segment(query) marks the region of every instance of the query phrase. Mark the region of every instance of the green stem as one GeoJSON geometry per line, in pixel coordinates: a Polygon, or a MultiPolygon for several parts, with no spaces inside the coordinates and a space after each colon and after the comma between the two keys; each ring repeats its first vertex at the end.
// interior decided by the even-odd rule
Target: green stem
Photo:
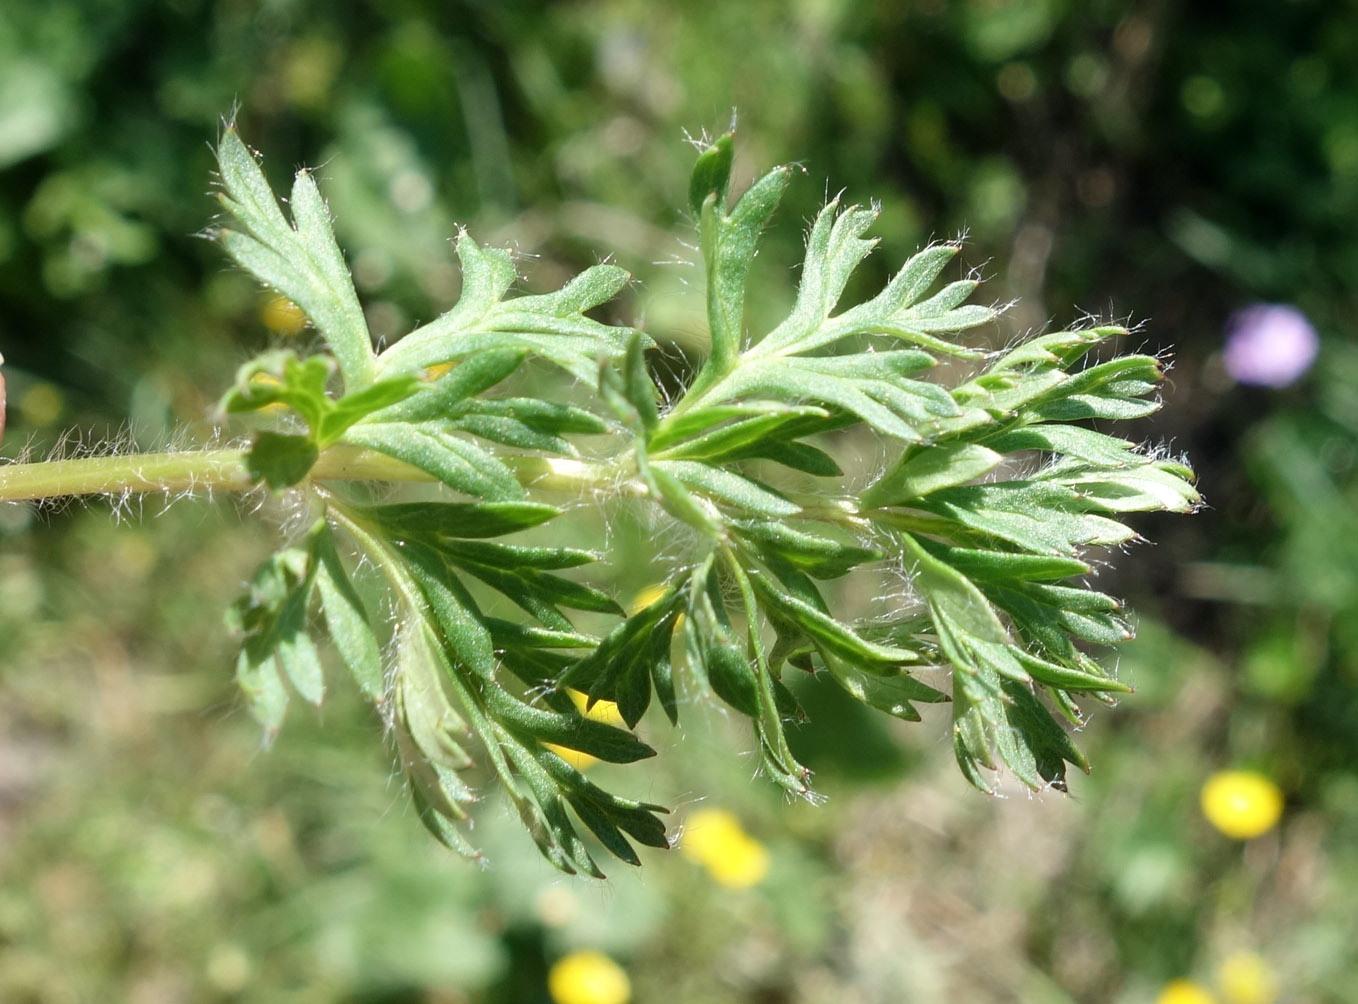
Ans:
{"type": "MultiPolygon", "coordinates": [[[[29,463],[0,464],[0,502],[76,496],[222,491],[245,492],[256,486],[248,467],[248,451],[240,448],[80,458],[29,463]]],[[[607,487],[624,495],[646,495],[646,487],[634,479],[619,480],[612,465],[562,458],[525,456],[504,458],[525,485],[544,491],[577,492],[607,487]]],[[[418,469],[374,451],[338,445],[322,453],[308,476],[312,482],[349,480],[431,482],[436,479],[418,469]]]]}
{"type": "Polygon", "coordinates": [[[17,501],[82,495],[221,490],[242,491],[249,489],[252,483],[246,463],[246,451],[242,449],[213,450],[119,455],[0,465],[0,501],[17,501]]]}

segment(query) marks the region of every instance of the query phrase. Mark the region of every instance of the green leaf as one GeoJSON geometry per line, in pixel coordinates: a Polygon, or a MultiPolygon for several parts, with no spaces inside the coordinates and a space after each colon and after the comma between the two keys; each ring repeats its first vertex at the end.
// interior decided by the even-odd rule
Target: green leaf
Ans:
{"type": "Polygon", "coordinates": [[[759,681],[727,615],[713,565],[709,562],[691,578],[688,589],[684,640],[690,666],[721,700],[746,716],[758,720],[761,714],[759,681]]]}
{"type": "MultiPolygon", "coordinates": [[[[1102,700],[1110,700],[1111,695],[1133,693],[1133,688],[1123,682],[1110,678],[1094,660],[1072,648],[1068,656],[1069,663],[1063,664],[1047,660],[1025,652],[1018,652],[1017,657],[1033,680],[1064,693],[1091,693],[1102,700]]],[[[1078,720],[1078,708],[1073,720],[1078,720]]]]}
{"type": "Polygon", "coordinates": [[[925,248],[910,258],[875,301],[877,310],[895,312],[904,307],[917,303],[961,250],[960,244],[943,243],[925,248]]]}
{"type": "Polygon", "coordinates": [[[711,539],[719,539],[723,533],[718,511],[714,504],[691,492],[679,478],[660,466],[645,465],[644,452],[638,451],[638,464],[647,480],[649,491],[673,517],[711,539]]]}
{"type": "Polygon", "coordinates": [[[530,398],[514,397],[515,398],[474,399],[457,408],[453,418],[469,414],[491,416],[513,420],[532,430],[554,436],[603,434],[609,431],[609,425],[592,413],[579,408],[530,398]]]}
{"type": "MultiPolygon", "coordinates": [[[[796,442],[781,443],[775,442],[767,442],[760,446],[749,450],[746,455],[751,459],[767,459],[781,464],[792,469],[821,477],[833,477],[842,475],[843,471],[830,455],[819,449],[804,443],[796,442]]],[[[745,459],[745,457],[734,457],[731,459],[745,459]]]]}
{"type": "Polygon", "coordinates": [[[955,547],[950,547],[919,537],[916,542],[930,553],[972,580],[979,582],[1038,581],[1064,579],[1072,576],[1089,574],[1092,570],[1088,564],[1075,558],[955,547]]]}
{"type": "Polygon", "coordinates": [[[695,219],[702,217],[707,200],[712,196],[716,211],[724,214],[734,153],[734,134],[729,132],[721,136],[701,152],[695,164],[691,178],[689,192],[689,207],[695,219]]]}
{"type": "Polygon", "coordinates": [[[916,447],[906,451],[901,460],[863,494],[862,504],[869,507],[900,505],[942,489],[964,484],[990,472],[1004,460],[1003,456],[991,449],[976,444],[958,443],[945,445],[916,447]]]}
{"type": "Polygon", "coordinates": [[[499,383],[519,368],[527,355],[525,350],[488,349],[458,363],[431,383],[424,383],[422,391],[397,404],[373,413],[370,420],[381,422],[414,422],[453,417],[466,402],[499,383]]]}
{"type": "Polygon", "coordinates": [[[700,237],[707,277],[707,313],[711,338],[711,353],[689,393],[694,393],[717,381],[730,370],[741,349],[746,276],[757,250],[759,234],[776,208],[790,180],[791,167],[783,166],[774,169],[757,181],[745,192],[729,215],[712,199],[705,201],[700,213],[700,237]]]}
{"type": "Polygon", "coordinates": [[[505,743],[505,749],[532,794],[532,799],[519,795],[514,798],[522,821],[544,854],[555,866],[569,874],[581,871],[600,879],[606,877],[594,861],[568,818],[561,789],[539,760],[541,752],[516,743],[505,743]]]}
{"type": "Polygon", "coordinates": [[[492,617],[484,617],[483,622],[491,636],[493,645],[502,665],[527,685],[531,692],[541,694],[543,703],[554,710],[568,714],[574,707],[569,696],[554,690],[563,674],[579,655],[571,649],[592,649],[600,642],[597,637],[574,631],[558,631],[534,625],[527,625],[492,617]]]}
{"type": "Polygon", "coordinates": [[[326,385],[335,368],[333,360],[320,354],[301,360],[291,350],[276,350],[262,354],[239,368],[234,385],[223,398],[219,408],[227,414],[254,412],[276,405],[292,408],[307,424],[317,449],[323,449],[339,438],[347,428],[372,413],[404,400],[419,390],[420,382],[408,376],[379,381],[334,401],[326,394],[326,385]]]}
{"type": "MultiPolygon", "coordinates": [[[[927,598],[940,640],[954,668],[954,747],[960,766],[973,784],[985,791],[994,791],[981,769],[995,769],[992,747],[1013,774],[1031,788],[1064,786],[1064,761],[1086,766],[1084,759],[1046,709],[1032,695],[1032,678],[1044,676],[1060,685],[1081,685],[1080,674],[1033,657],[1015,645],[986,597],[969,579],[935,558],[904,534],[901,539],[917,562],[916,584],[927,598]]],[[[1037,596],[1052,596],[1085,591],[1028,583],[1022,589],[1037,596]],[[1062,594],[1048,593],[1053,589],[1065,590],[1062,594]]],[[[1091,607],[1107,607],[1111,599],[1086,597],[1080,601],[1091,607]]]]}
{"type": "Polygon", "coordinates": [[[309,436],[289,435],[263,431],[256,434],[246,460],[251,479],[255,481],[263,480],[276,494],[306,479],[319,454],[314,443],[309,436]]]}
{"type": "Polygon", "coordinates": [[[995,315],[994,308],[961,305],[977,285],[969,280],[951,284],[929,300],[920,299],[958,249],[950,245],[931,247],[914,256],[878,296],[830,318],[850,272],[871,249],[874,242],[859,239],[876,214],[853,206],[835,218],[838,204],[833,202],[822,211],[809,238],[799,298],[791,317],[750,351],[751,358],[810,352],[853,336],[886,335],[950,355],[973,357],[978,354],[939,337],[988,323],[995,315]]]}
{"type": "Polygon", "coordinates": [[[841,659],[875,675],[895,675],[903,665],[920,661],[918,654],[911,650],[869,641],[816,606],[781,589],[769,576],[750,569],[749,579],[763,603],[797,626],[826,656],[841,659]]]}
{"type": "Polygon", "coordinates": [[[876,245],[876,239],[864,240],[860,237],[876,219],[876,211],[854,206],[839,212],[838,198],[823,207],[808,236],[806,256],[796,302],[790,316],[762,340],[754,354],[761,356],[788,350],[803,351],[821,344],[816,337],[838,302],[851,274],[876,245]]]}
{"type": "Polygon", "coordinates": [[[487,441],[523,450],[557,454],[572,457],[579,457],[579,452],[569,441],[549,433],[545,433],[513,418],[481,413],[481,409],[476,409],[450,422],[451,427],[487,441]]]}
{"type": "Polygon", "coordinates": [[[319,446],[323,448],[339,439],[349,427],[372,414],[409,398],[423,385],[414,376],[404,375],[378,381],[361,390],[346,395],[331,404],[327,400],[327,409],[314,429],[319,446]]]}
{"type": "Polygon", "coordinates": [[[1125,328],[1114,326],[1101,326],[1082,330],[1058,332],[1036,337],[1023,342],[1003,355],[991,365],[989,372],[994,374],[1029,369],[1069,368],[1093,348],[1109,339],[1128,334],[1125,328]]]}
{"type": "Polygon", "coordinates": [[[366,516],[381,525],[392,538],[399,539],[407,535],[423,536],[428,535],[461,538],[484,538],[500,536],[537,526],[561,514],[560,508],[539,502],[512,501],[507,502],[455,503],[399,503],[367,507],[362,510],[366,516]]]}
{"type": "Polygon", "coordinates": [[[407,568],[423,595],[427,608],[456,662],[477,677],[488,680],[493,677],[495,668],[492,641],[479,610],[465,588],[451,571],[444,556],[420,543],[409,542],[401,549],[408,561],[407,568]]]}
{"type": "Polygon", "coordinates": [[[1094,506],[1069,487],[1042,481],[1012,481],[986,485],[966,486],[943,489],[913,503],[916,507],[945,517],[984,536],[1004,540],[1039,554],[1072,555],[1085,545],[1112,546],[1131,540],[1135,533],[1120,523],[1089,512],[1094,506]]]}
{"type": "Polygon", "coordinates": [[[897,378],[891,380],[865,379],[836,375],[832,361],[819,358],[786,357],[750,361],[737,369],[707,396],[714,399],[729,400],[750,396],[781,399],[791,402],[817,402],[854,414],[880,433],[911,442],[921,440],[920,424],[960,413],[957,404],[946,391],[934,384],[897,378]]]}
{"type": "MultiPolygon", "coordinates": [[[[439,643],[427,626],[420,626],[401,639],[401,656],[396,675],[396,707],[399,720],[420,753],[420,759],[450,771],[462,771],[471,767],[473,762],[464,745],[472,736],[466,721],[455,709],[441,681],[442,672],[451,671],[436,652],[439,643]]],[[[443,811],[460,819],[466,819],[462,806],[473,801],[470,790],[460,786],[449,787],[449,779],[440,779],[438,786],[443,794],[453,796],[443,811]]]]}
{"type": "Polygon", "coordinates": [[[487,711],[507,727],[533,739],[586,753],[601,760],[614,763],[629,763],[654,756],[656,751],[630,733],[605,723],[589,719],[577,713],[563,714],[526,704],[493,683],[483,685],[482,693],[487,711]]]}
{"type": "Polygon", "coordinates": [[[766,459],[819,476],[837,476],[842,474],[838,464],[823,450],[795,440],[804,435],[831,432],[854,423],[854,416],[814,406],[764,404],[756,402],[753,408],[742,406],[719,406],[682,417],[671,425],[667,418],[652,441],[651,453],[657,459],[699,460],[708,464],[727,463],[748,459],[766,459]],[[684,439],[674,434],[680,430],[698,432],[684,439]],[[655,448],[656,441],[667,444],[663,451],[655,448]]]}
{"type": "Polygon", "coordinates": [[[796,422],[807,417],[830,419],[832,415],[823,408],[808,406],[797,407],[775,406],[776,410],[759,413],[719,427],[710,429],[695,437],[676,443],[662,452],[651,447],[652,457],[656,459],[688,459],[713,463],[753,455],[752,447],[762,447],[768,438],[796,422]]]}
{"type": "Polygon", "coordinates": [[[881,559],[882,552],[794,529],[783,523],[759,520],[744,520],[733,523],[732,527],[740,537],[751,544],[762,559],[776,558],[817,578],[836,578],[845,574],[858,565],[881,559]]]}
{"type": "Polygon", "coordinates": [[[375,702],[384,700],[384,687],[381,654],[365,608],[341,562],[329,528],[322,522],[311,532],[311,548],[315,587],[319,594],[328,632],[346,666],[366,696],[375,702]]]}
{"type": "Polygon", "coordinates": [[[306,630],[309,588],[300,587],[292,591],[278,616],[276,626],[275,653],[285,677],[300,696],[311,704],[319,706],[324,698],[323,672],[319,656],[306,630]]]}
{"type": "MultiPolygon", "coordinates": [[[[426,571],[441,567],[446,574],[454,565],[499,591],[550,629],[570,632],[572,623],[556,608],[561,606],[607,613],[622,613],[613,599],[601,591],[541,569],[574,567],[595,560],[592,552],[557,548],[533,548],[444,538],[432,545],[423,543],[415,553],[423,556],[426,571]]],[[[414,545],[414,538],[407,540],[407,548],[414,545]]]]}
{"type": "Polygon", "coordinates": [[[692,491],[698,492],[720,503],[753,513],[774,518],[794,515],[800,512],[800,507],[773,491],[749,479],[719,467],[688,461],[657,461],[652,464],[653,470],[671,475],[692,491]]]}
{"type": "Polygon", "coordinates": [[[1067,650],[1063,643],[1054,639],[1053,632],[1063,632],[1096,644],[1113,645],[1129,641],[1133,635],[1126,622],[1117,615],[1122,606],[1111,597],[1093,590],[1064,587],[1041,583],[1027,582],[1008,589],[993,587],[989,595],[1019,623],[1052,651],[1063,652],[1067,650]]]}
{"type": "Polygon", "coordinates": [[[671,642],[684,596],[682,582],[672,586],[657,600],[618,624],[590,653],[572,664],[560,677],[558,686],[575,688],[588,694],[590,705],[599,700],[614,701],[628,727],[635,727],[648,707],[653,687],[671,724],[677,722],[677,704],[670,667],[671,642]]]}
{"type": "Polygon", "coordinates": [[[314,704],[320,704],[324,694],[320,660],[306,631],[306,615],[314,569],[306,552],[291,547],[270,557],[258,568],[244,594],[227,613],[227,626],[242,637],[242,651],[237,664],[237,679],[256,717],[272,735],[280,726],[288,701],[281,682],[285,676],[300,696],[314,704]]]}
{"type": "Polygon", "coordinates": [[[598,553],[581,549],[545,546],[529,546],[477,541],[459,540],[449,537],[444,541],[442,551],[454,561],[494,566],[510,569],[561,569],[577,567],[597,561],[599,557],[598,553]]]}
{"type": "Polygon", "coordinates": [[[237,658],[236,682],[246,700],[252,715],[265,730],[266,736],[271,737],[277,734],[284,720],[289,697],[279,675],[276,661],[271,651],[261,658],[244,646],[237,658]]]}
{"type": "Polygon", "coordinates": [[[825,409],[814,406],[790,404],[774,400],[765,401],[753,400],[704,407],[686,412],[676,412],[666,415],[648,443],[649,451],[657,455],[685,441],[704,434],[729,421],[772,415],[786,416],[788,421],[801,417],[830,417],[825,409]]]}
{"type": "Polygon", "coordinates": [[[241,414],[280,404],[295,410],[314,432],[331,403],[326,392],[326,385],[336,366],[328,356],[319,355],[300,360],[292,350],[275,350],[259,355],[238,368],[233,386],[225,394],[219,406],[225,414],[241,414]]]}
{"type": "Polygon", "coordinates": [[[1023,779],[1036,790],[1047,785],[1065,791],[1065,761],[1074,764],[1086,773],[1090,770],[1088,761],[1069,736],[1053,719],[1051,715],[1028,689],[1011,680],[1003,683],[1007,699],[1006,714],[1015,735],[1022,736],[1037,775],[1023,779]]]}
{"type": "Polygon", "coordinates": [[[691,662],[719,698],[742,714],[757,719],[760,713],[758,682],[743,648],[729,628],[725,630],[692,631],[686,634],[691,662]]]}
{"type": "Polygon", "coordinates": [[[903,672],[893,676],[884,676],[865,672],[844,660],[832,658],[826,661],[827,668],[837,683],[858,700],[890,715],[909,721],[921,721],[921,716],[910,702],[937,703],[948,701],[948,696],[903,672]]]}
{"type": "Polygon", "coordinates": [[[290,204],[294,224],[287,223],[257,162],[231,125],[224,130],[217,152],[222,189],[220,203],[245,231],[224,230],[219,233],[224,247],[238,263],[298,305],[316,325],[337,360],[347,389],[352,392],[368,385],[375,375],[370,335],[347,268],[333,234],[330,218],[309,171],[304,169],[296,174],[290,204]]]}
{"type": "Polygon", "coordinates": [[[1040,421],[1070,421],[1080,419],[1126,420],[1144,417],[1158,411],[1159,401],[1142,399],[1155,392],[1164,376],[1159,360],[1146,356],[1123,356],[1088,368],[1074,375],[1042,398],[1035,401],[1027,410],[1029,418],[1040,421]]]}
{"type": "Polygon", "coordinates": [[[354,426],[345,435],[346,442],[378,451],[429,473],[451,488],[492,501],[512,501],[524,498],[523,489],[508,467],[489,453],[451,432],[440,422],[393,423],[365,423],[354,426]]]}
{"type": "Polygon", "coordinates": [[[568,802],[577,815],[612,853],[631,864],[639,865],[640,861],[622,835],[624,833],[645,846],[666,849],[670,847],[663,823],[654,814],[668,812],[663,806],[623,799],[601,789],[551,751],[539,751],[538,759],[544,768],[561,787],[568,802]]]}
{"type": "Polygon", "coordinates": [[[1058,455],[1073,457],[1104,469],[1116,469],[1127,466],[1147,463],[1148,459],[1136,452],[1136,445],[1130,441],[1076,426],[1055,424],[1047,424],[1008,429],[985,440],[989,447],[1002,453],[1012,453],[1028,450],[1042,451],[1058,455]]]}
{"type": "Polygon", "coordinates": [[[643,352],[644,348],[640,333],[634,333],[628,342],[626,354],[623,363],[624,386],[627,399],[635,409],[644,430],[649,433],[656,426],[658,419],[658,410],[656,400],[656,389],[646,369],[643,352]]]}
{"type": "Polygon", "coordinates": [[[902,534],[900,538],[908,554],[916,563],[913,580],[927,600],[936,622],[945,620],[953,636],[991,645],[1006,646],[1012,643],[1007,631],[983,593],[965,576],[932,556],[909,536],[902,534]]]}
{"type": "Polygon", "coordinates": [[[1038,474],[1037,479],[1069,487],[1093,509],[1108,512],[1156,511],[1191,512],[1200,501],[1199,494],[1191,482],[1192,472],[1180,464],[1172,462],[1145,462],[1112,471],[1075,462],[1056,464],[1038,474]]]}
{"type": "Polygon", "coordinates": [[[599,370],[599,387],[601,395],[621,422],[644,444],[651,429],[655,428],[658,418],[655,386],[646,370],[643,355],[644,347],[639,334],[634,334],[629,342],[621,370],[605,365],[599,370]]]}
{"type": "MultiPolygon", "coordinates": [[[[387,348],[378,359],[383,374],[410,373],[430,366],[472,358],[484,352],[518,351],[534,354],[565,369],[579,380],[591,384],[597,380],[599,359],[617,359],[625,353],[628,341],[636,332],[631,328],[606,325],[584,316],[585,312],[613,298],[630,280],[628,273],[614,265],[599,265],[586,270],[556,293],[502,299],[516,277],[511,256],[503,250],[482,248],[463,231],[457,240],[457,252],[462,263],[464,282],[462,297],[454,308],[387,348]]],[[[651,342],[641,335],[644,347],[651,342]]]]}

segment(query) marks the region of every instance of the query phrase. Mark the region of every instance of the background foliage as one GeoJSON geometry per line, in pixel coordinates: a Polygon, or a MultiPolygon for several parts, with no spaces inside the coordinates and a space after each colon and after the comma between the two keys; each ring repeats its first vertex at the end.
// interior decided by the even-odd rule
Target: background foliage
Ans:
{"type": "MultiPolygon", "coordinates": [[[[209,142],[233,101],[276,186],[300,163],[318,166],[374,330],[393,336],[453,303],[459,287],[448,240],[457,226],[530,256],[528,288],[544,291],[608,253],[643,282],[615,319],[681,333],[701,330],[701,302],[684,295],[691,225],[681,211],[692,153],[681,130],[718,129],[740,108],[739,178],[791,158],[808,168],[777,218],[749,299],[761,328],[787,313],[805,224],[831,189],[881,201],[883,250],[863,267],[863,291],[924,242],[968,230],[966,264],[982,268],[994,298],[1022,297],[1014,326],[1065,325],[1082,311],[1147,323],[1144,349],[1176,348],[1169,404],[1148,434],[1192,455],[1213,511],[1146,527],[1160,547],[1133,555],[1100,582],[1144,615],[1119,669],[1139,690],[1081,735],[1096,770],[1066,797],[982,799],[954,776],[944,714],[897,730],[819,693],[819,727],[792,740],[833,798],[827,806],[785,805],[771,785],[751,784],[750,735],[715,712],[689,727],[653,797],[729,808],[769,855],[762,882],[733,888],[690,856],[650,853],[644,877],[617,875],[602,889],[560,882],[494,810],[476,834],[494,861],[485,872],[443,855],[414,823],[360,701],[338,693],[317,716],[296,715],[269,753],[232,688],[230,643],[218,618],[273,538],[226,503],[144,506],[145,520],[118,524],[104,507],[0,511],[0,997],[17,1000],[546,1000],[546,966],[572,947],[601,948],[627,966],[638,1001],[945,1000],[1149,1001],[1175,976],[1211,983],[1233,952],[1262,954],[1292,1001],[1339,1001],[1354,979],[1358,732],[1357,355],[1352,277],[1358,270],[1358,91],[1347,68],[1358,43],[1351,7],[1300,0],[1268,7],[1028,0],[898,4],[826,0],[667,7],[621,0],[565,4],[356,4],[19,0],[0,11],[0,337],[10,395],[4,454],[48,449],[65,426],[144,445],[208,434],[203,418],[240,359],[288,337],[290,319],[196,234],[211,218],[209,142]],[[1321,363],[1290,390],[1237,387],[1218,356],[1227,316],[1256,300],[1295,302],[1323,334],[1321,363]],[[1264,770],[1288,796],[1282,825],[1243,846],[1210,829],[1197,810],[1198,788],[1213,771],[1238,765],[1264,770]]],[[[619,523],[620,596],[651,585],[643,528],[619,523]]],[[[666,348],[677,379],[692,343],[666,348]]]]}

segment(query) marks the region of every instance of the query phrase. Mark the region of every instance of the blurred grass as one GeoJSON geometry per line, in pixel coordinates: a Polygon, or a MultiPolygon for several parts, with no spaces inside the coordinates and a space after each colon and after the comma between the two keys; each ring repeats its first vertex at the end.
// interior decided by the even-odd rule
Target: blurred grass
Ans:
{"type": "MultiPolygon", "coordinates": [[[[1353,513],[1358,511],[1354,272],[1358,269],[1358,87],[1349,71],[1358,28],[1341,4],[1225,5],[1021,0],[897,5],[833,0],[668,7],[636,2],[400,4],[214,0],[15,0],[0,10],[0,333],[10,410],[3,455],[51,450],[61,429],[137,445],[210,435],[202,419],[235,364],[270,341],[266,298],[195,234],[211,220],[209,142],[233,104],[276,181],[302,163],[318,165],[375,332],[389,339],[456,300],[459,281],[446,241],[458,224],[523,252],[529,288],[546,287],[608,253],[644,281],[615,311],[667,339],[660,375],[676,387],[702,340],[686,249],[692,230],[679,211],[691,154],[682,132],[721,129],[739,109],[740,176],[787,158],[806,165],[760,259],[750,323],[773,319],[790,302],[801,227],[830,188],[883,203],[875,281],[923,241],[968,230],[967,266],[981,266],[995,300],[1021,297],[1010,330],[1070,322],[1082,311],[1151,323],[1137,341],[1177,349],[1166,411],[1134,431],[1190,452],[1214,509],[1191,520],[1145,521],[1157,549],[1138,548],[1102,574],[1142,612],[1141,635],[1119,658],[1137,693],[1093,719],[1082,737],[1096,770],[1067,797],[981,799],[956,776],[938,708],[917,727],[875,720],[806,682],[821,713],[796,739],[831,802],[789,806],[752,774],[748,738],[712,712],[679,737],[648,722],[667,767],[619,778],[621,790],[677,805],[727,807],[771,853],[769,878],[751,890],[726,890],[681,855],[648,854],[645,871],[587,887],[552,875],[497,806],[476,831],[494,864],[480,872],[434,848],[410,816],[377,720],[341,687],[318,714],[297,713],[268,752],[233,692],[222,611],[273,535],[230,503],[147,502],[120,521],[103,504],[0,515],[0,1000],[545,1001],[547,965],[572,947],[602,948],[628,967],[637,1001],[1151,1001],[1171,978],[1192,977],[1235,1004],[1217,970],[1235,951],[1259,952],[1292,1002],[1350,1000],[1358,935],[1358,645],[1353,513]],[[1322,362],[1294,389],[1264,392],[1232,386],[1217,356],[1228,313],[1258,299],[1297,303],[1323,333],[1322,362]],[[1281,827],[1242,846],[1211,829],[1198,812],[1198,789],[1215,770],[1242,765],[1269,774],[1288,798],[1281,827]]],[[[647,553],[646,529],[618,515],[612,529],[623,556],[647,553]]],[[[646,565],[623,559],[614,586],[626,596],[648,585],[646,565]]]]}

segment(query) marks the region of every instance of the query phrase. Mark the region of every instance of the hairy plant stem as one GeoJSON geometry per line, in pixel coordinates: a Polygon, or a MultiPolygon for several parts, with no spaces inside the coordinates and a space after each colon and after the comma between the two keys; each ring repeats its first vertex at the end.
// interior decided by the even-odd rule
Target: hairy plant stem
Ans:
{"type": "MultiPolygon", "coordinates": [[[[27,463],[0,464],[0,503],[75,496],[156,493],[245,492],[257,484],[250,474],[247,449],[238,448],[215,449],[78,458],[27,463]]],[[[633,479],[619,478],[613,464],[564,458],[508,457],[504,460],[524,484],[540,490],[574,493],[604,489],[626,495],[645,495],[645,487],[633,479]]],[[[314,482],[349,480],[431,482],[437,479],[416,468],[374,451],[340,445],[324,450],[307,477],[314,482]]]]}
{"type": "Polygon", "coordinates": [[[116,455],[0,465],[0,501],[17,501],[87,495],[118,495],[129,493],[211,491],[246,491],[252,484],[246,461],[247,451],[236,448],[212,450],[116,455]]]}

